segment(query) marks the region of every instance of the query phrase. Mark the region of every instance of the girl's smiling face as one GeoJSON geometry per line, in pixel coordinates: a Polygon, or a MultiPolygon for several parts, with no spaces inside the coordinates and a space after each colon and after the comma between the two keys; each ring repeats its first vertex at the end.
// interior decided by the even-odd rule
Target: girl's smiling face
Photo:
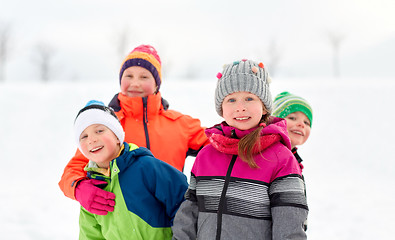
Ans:
{"type": "Polygon", "coordinates": [[[310,126],[310,122],[307,116],[303,113],[298,111],[299,112],[294,112],[285,117],[285,119],[287,122],[287,128],[288,132],[291,142],[292,148],[293,148],[299,145],[303,145],[306,142],[309,137],[311,128],[310,126]]]}
{"type": "Polygon", "coordinates": [[[137,66],[133,66],[126,69],[123,73],[121,80],[121,93],[126,96],[131,97],[145,97],[151,95],[155,93],[157,89],[155,79],[151,73],[151,72],[146,69],[142,67],[137,66]]]}
{"type": "Polygon", "coordinates": [[[223,117],[228,125],[236,128],[242,130],[247,130],[252,128],[257,127],[263,115],[267,114],[267,113],[261,100],[255,95],[251,93],[247,92],[235,92],[225,97],[223,103],[222,102],[223,117]]]}

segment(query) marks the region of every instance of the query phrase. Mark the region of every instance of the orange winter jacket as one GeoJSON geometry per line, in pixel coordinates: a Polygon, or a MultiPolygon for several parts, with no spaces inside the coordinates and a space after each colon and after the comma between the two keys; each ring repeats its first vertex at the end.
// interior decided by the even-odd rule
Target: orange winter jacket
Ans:
{"type": "MultiPolygon", "coordinates": [[[[183,170],[185,159],[187,155],[195,155],[201,148],[209,143],[209,141],[206,136],[199,120],[172,110],[167,110],[167,102],[161,98],[160,92],[155,95],[151,95],[145,98],[135,97],[131,98],[120,93],[115,96],[109,105],[116,113],[125,131],[125,142],[133,143],[139,146],[146,147],[150,149],[156,158],[168,163],[181,171],[183,170]]],[[[74,195],[76,183],[80,180],[86,178],[86,173],[83,169],[89,161],[81,153],[78,149],[76,153],[66,166],[64,172],[60,181],[59,186],[66,196],[75,200],[75,195],[74,195]]]]}

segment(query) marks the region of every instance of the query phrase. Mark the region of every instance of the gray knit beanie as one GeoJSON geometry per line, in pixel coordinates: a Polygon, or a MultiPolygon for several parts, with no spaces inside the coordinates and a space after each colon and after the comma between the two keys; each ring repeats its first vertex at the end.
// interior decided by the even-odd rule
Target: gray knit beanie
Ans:
{"type": "Polygon", "coordinates": [[[259,97],[268,112],[271,113],[272,109],[272,98],[269,87],[269,83],[271,82],[267,69],[265,69],[262,63],[257,63],[253,61],[242,59],[244,60],[234,62],[230,64],[225,65],[223,72],[217,75],[218,80],[215,92],[215,105],[217,113],[222,117],[223,115],[222,108],[222,104],[225,97],[230,94],[241,91],[249,92],[259,97]]]}

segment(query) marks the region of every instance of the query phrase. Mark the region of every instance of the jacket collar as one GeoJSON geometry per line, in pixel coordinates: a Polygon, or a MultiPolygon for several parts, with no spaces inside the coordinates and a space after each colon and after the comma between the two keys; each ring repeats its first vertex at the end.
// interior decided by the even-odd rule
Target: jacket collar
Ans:
{"type": "Polygon", "coordinates": [[[164,110],[162,103],[161,93],[159,91],[157,94],[148,96],[143,98],[141,97],[128,97],[119,92],[118,98],[121,110],[117,114],[120,120],[127,116],[127,117],[131,117],[139,119],[142,119],[144,114],[147,114],[149,121],[149,116],[156,115],[160,113],[160,112],[164,110]]]}
{"type": "MultiPolygon", "coordinates": [[[[280,140],[287,148],[291,150],[291,143],[287,131],[286,124],[286,120],[279,118],[275,117],[271,117],[267,126],[263,128],[261,132],[261,136],[277,134],[281,137],[280,140]]],[[[205,130],[207,136],[209,137],[214,134],[219,134],[229,138],[236,138],[240,139],[251,132],[257,128],[254,128],[247,130],[240,130],[230,126],[225,123],[227,122],[223,122],[205,130]]]]}

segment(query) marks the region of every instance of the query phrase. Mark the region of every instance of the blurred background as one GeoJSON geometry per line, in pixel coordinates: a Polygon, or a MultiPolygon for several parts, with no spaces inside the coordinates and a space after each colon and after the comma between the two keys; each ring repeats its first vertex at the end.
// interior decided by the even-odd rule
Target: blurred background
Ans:
{"type": "Polygon", "coordinates": [[[163,63],[164,79],[195,79],[215,76],[223,64],[242,58],[251,58],[266,63],[273,77],[299,77],[306,78],[329,77],[344,78],[393,79],[395,75],[392,65],[395,59],[395,17],[393,13],[395,2],[391,0],[301,0],[297,1],[285,0],[247,0],[243,1],[229,0],[212,1],[208,0],[170,0],[166,1],[154,0],[137,1],[117,0],[80,0],[38,0],[34,1],[22,0],[0,0],[0,80],[13,82],[20,81],[88,81],[109,80],[117,77],[121,61],[136,46],[142,44],[150,44],[156,47],[163,63]]]}
{"type": "MultiPolygon", "coordinates": [[[[273,96],[285,90],[303,97],[311,103],[314,113],[314,122],[309,140],[298,150],[303,159],[309,209],[308,238],[315,240],[351,240],[392,239],[395,234],[395,187],[394,117],[395,64],[395,0],[299,0],[242,0],[166,0],[127,1],[123,0],[34,0],[0,0],[0,101],[2,105],[0,119],[0,163],[2,167],[2,189],[0,193],[0,237],[9,240],[78,239],[79,203],[64,197],[57,184],[65,166],[76,150],[73,135],[73,121],[78,111],[88,100],[95,99],[108,103],[119,90],[119,70],[122,60],[132,49],[141,44],[152,44],[162,59],[162,95],[170,104],[170,108],[200,119],[203,126],[211,126],[223,120],[215,112],[213,99],[217,74],[225,63],[247,58],[263,62],[272,76],[271,92],[273,96]]],[[[188,158],[184,173],[188,176],[194,158],[188,158]]]]}

